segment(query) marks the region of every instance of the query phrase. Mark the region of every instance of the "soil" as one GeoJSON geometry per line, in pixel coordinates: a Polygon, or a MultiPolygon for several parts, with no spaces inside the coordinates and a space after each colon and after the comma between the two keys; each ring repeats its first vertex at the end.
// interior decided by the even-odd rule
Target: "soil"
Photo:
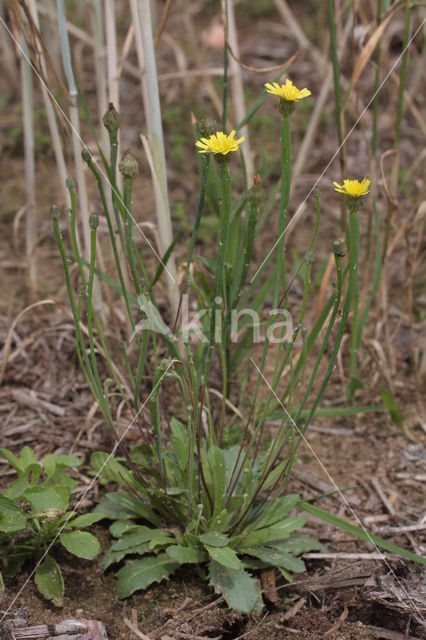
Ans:
{"type": "MultiPolygon", "coordinates": [[[[229,611],[194,570],[182,569],[168,582],[157,584],[121,603],[114,597],[114,573],[101,571],[100,562],[77,561],[64,551],[59,556],[67,590],[60,612],[41,598],[30,578],[31,566],[14,581],[7,582],[5,595],[0,597],[0,614],[13,605],[8,615],[23,618],[28,626],[82,618],[102,621],[111,639],[137,638],[124,621],[129,620],[152,640],[211,638],[263,640],[335,638],[339,640],[382,638],[393,640],[426,637],[424,575],[421,568],[393,556],[382,560],[340,556],[344,553],[365,554],[373,549],[324,524],[308,519],[306,531],[321,540],[336,557],[329,559],[307,559],[307,572],[289,585],[275,577],[279,605],[266,601],[263,613],[251,619],[229,611]]],[[[380,388],[390,388],[404,416],[405,434],[387,412],[348,417],[315,419],[287,488],[307,498],[322,494],[321,506],[354,522],[354,513],[368,529],[416,553],[424,552],[426,542],[421,529],[425,498],[424,334],[426,311],[424,288],[426,275],[419,269],[410,280],[411,258],[419,227],[412,227],[396,244],[386,271],[387,308],[374,304],[362,345],[364,389],[357,394],[357,405],[380,405],[380,388]],[[346,502],[335,492],[335,485],[343,489],[346,502]],[[419,525],[418,531],[405,530],[409,525],[419,525]]],[[[48,129],[41,118],[37,165],[37,212],[39,224],[39,290],[35,298],[27,289],[23,218],[18,213],[26,201],[19,91],[0,76],[0,87],[7,98],[1,111],[5,124],[0,129],[2,196],[0,211],[0,344],[4,344],[14,318],[32,301],[52,299],[56,302],[25,313],[14,329],[11,351],[0,392],[0,444],[18,453],[24,444],[33,447],[37,455],[75,451],[85,463],[76,476],[82,491],[90,483],[87,464],[92,451],[110,449],[114,444],[99,415],[90,413],[93,401],[75,357],[73,331],[58,255],[50,229],[48,210],[51,202],[62,202],[52,151],[40,141],[48,129]]],[[[198,184],[194,155],[186,142],[192,139],[190,112],[210,108],[204,83],[193,80],[180,84],[169,82],[161,85],[167,149],[173,149],[169,161],[169,182],[175,229],[181,228],[183,240],[176,247],[177,262],[184,260],[196,204],[198,184]]],[[[237,14],[242,61],[262,68],[286,59],[299,48],[289,28],[280,28],[273,5],[265,0],[245,13],[242,2],[237,14]]],[[[122,145],[130,147],[142,164],[134,196],[136,219],[153,222],[153,200],[147,166],[137,137],[144,126],[138,82],[124,73],[120,87],[124,117],[122,145]]],[[[398,221],[391,229],[392,239],[424,198],[424,178],[414,168],[422,148],[412,112],[405,112],[400,160],[413,184],[405,186],[399,202],[398,221]]],[[[321,128],[293,194],[295,204],[303,199],[337,147],[332,106],[324,112],[321,128]]],[[[314,277],[318,289],[329,253],[330,240],[339,236],[339,200],[329,193],[333,176],[340,175],[337,158],[320,183],[325,193],[314,277]]],[[[276,111],[268,101],[253,124],[252,141],[259,164],[277,154],[276,111]]],[[[348,139],[349,170],[370,166],[365,140],[371,121],[367,116],[348,139]]],[[[393,146],[394,85],[386,85],[381,93],[384,109],[379,132],[381,152],[393,146]]],[[[302,222],[290,236],[287,251],[291,266],[310,239],[314,217],[313,205],[309,204],[302,222]]],[[[291,71],[306,81],[315,96],[319,91],[323,77],[309,53],[300,51],[291,71]]],[[[346,367],[343,358],[339,363],[322,406],[345,406],[346,367]]],[[[323,51],[322,36],[313,29],[312,10],[324,21],[317,3],[305,2],[293,8],[307,35],[323,51]]],[[[180,12],[172,10],[165,33],[182,47],[189,62],[194,59],[194,44],[183,36],[180,12]]],[[[96,109],[91,56],[79,56],[79,74],[89,105],[96,109]]],[[[276,224],[271,218],[256,241],[254,264],[258,265],[276,238],[276,224]]],[[[216,16],[214,3],[208,2],[204,11],[195,2],[192,19],[200,35],[216,16]]],[[[383,55],[387,68],[400,52],[396,36],[402,33],[402,18],[395,18],[395,38],[383,40],[383,55]]],[[[158,46],[159,73],[166,73],[177,66],[168,40],[158,46]]],[[[309,114],[302,109],[295,114],[293,142],[296,158],[309,114]]],[[[265,75],[243,72],[251,100],[260,92],[265,75]]],[[[202,226],[198,252],[208,255],[214,250],[207,222],[202,226]]],[[[371,93],[373,71],[368,68],[359,89],[359,100],[365,104],[371,93]]],[[[205,49],[205,66],[221,66],[221,53],[205,49]]],[[[90,509],[104,490],[96,484],[87,496],[83,508],[90,509]]],[[[302,298],[298,279],[290,293],[289,304],[298,309],[302,298]]],[[[0,488],[14,477],[0,459],[0,488]]],[[[387,203],[382,183],[377,199],[381,214],[386,215],[387,203]]],[[[96,530],[105,549],[109,536],[100,525],[96,530]]],[[[166,309],[165,286],[160,282],[157,296],[166,309]]],[[[349,118],[352,123],[359,112],[357,101],[352,101],[349,118]]],[[[362,238],[368,225],[369,211],[361,214],[362,238]]],[[[129,431],[128,446],[138,441],[138,431],[129,431]]],[[[124,429],[132,416],[122,414],[119,427],[124,429]]],[[[95,209],[99,206],[92,186],[88,187],[95,209]]],[[[425,97],[416,95],[419,110],[425,107],[425,97]]],[[[314,308],[307,316],[307,325],[316,317],[314,308]]],[[[350,78],[351,61],[343,72],[350,78]]],[[[239,403],[236,389],[230,399],[239,403]]],[[[133,51],[128,60],[137,64],[133,51]]]]}

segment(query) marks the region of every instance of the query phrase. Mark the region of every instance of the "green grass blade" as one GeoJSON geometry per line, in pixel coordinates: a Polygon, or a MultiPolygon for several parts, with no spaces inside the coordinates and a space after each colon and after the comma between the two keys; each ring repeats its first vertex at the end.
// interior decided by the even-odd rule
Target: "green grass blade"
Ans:
{"type": "Polygon", "coordinates": [[[298,505],[302,510],[319,519],[338,528],[343,531],[363,541],[369,542],[384,550],[398,555],[406,559],[422,565],[426,565],[426,558],[407,550],[363,529],[344,520],[332,514],[327,511],[308,502],[302,501],[298,505]]]}

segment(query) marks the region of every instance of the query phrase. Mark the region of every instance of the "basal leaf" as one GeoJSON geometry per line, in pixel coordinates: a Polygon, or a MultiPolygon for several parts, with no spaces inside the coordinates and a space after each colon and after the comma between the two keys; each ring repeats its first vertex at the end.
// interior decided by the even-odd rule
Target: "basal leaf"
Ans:
{"type": "Polygon", "coordinates": [[[218,563],[228,568],[237,570],[241,568],[242,564],[235,551],[229,547],[214,547],[206,545],[205,544],[205,548],[211,558],[218,563]]]}
{"type": "Polygon", "coordinates": [[[9,450],[6,448],[1,447],[3,448],[0,448],[0,453],[9,463],[15,470],[18,474],[20,474],[24,473],[24,469],[17,457],[9,450]]]}
{"type": "Polygon", "coordinates": [[[256,530],[273,525],[285,518],[296,505],[301,498],[296,494],[289,494],[266,503],[262,507],[261,515],[257,519],[258,521],[256,526],[256,530]]]}
{"type": "Polygon", "coordinates": [[[1,505],[0,508],[0,533],[11,534],[26,530],[27,524],[27,519],[25,513],[21,512],[10,513],[5,515],[2,518],[1,511],[1,505]]]}
{"type": "Polygon", "coordinates": [[[244,538],[244,547],[252,547],[266,544],[274,540],[281,540],[286,538],[292,532],[302,527],[305,523],[305,519],[300,516],[293,516],[283,520],[283,521],[274,525],[253,531],[248,536],[244,538]]]}
{"type": "Polygon", "coordinates": [[[90,526],[99,521],[103,519],[102,514],[96,513],[88,513],[81,515],[70,521],[70,526],[74,528],[79,528],[86,527],[90,526]]]}
{"type": "Polygon", "coordinates": [[[132,561],[120,570],[117,574],[118,581],[115,588],[115,592],[118,598],[126,598],[136,591],[147,588],[151,584],[166,579],[178,568],[179,564],[172,560],[167,553],[162,553],[156,556],[152,556],[132,561]]]}
{"type": "Polygon", "coordinates": [[[141,499],[127,493],[121,492],[113,492],[107,494],[104,500],[97,506],[95,511],[102,514],[107,518],[121,520],[132,518],[142,518],[154,525],[161,525],[161,520],[141,499]]]}
{"type": "Polygon", "coordinates": [[[180,564],[198,564],[204,562],[207,558],[207,554],[201,550],[193,547],[188,547],[180,545],[172,545],[166,548],[166,552],[171,558],[180,564]]]}
{"type": "Polygon", "coordinates": [[[188,464],[189,439],[187,431],[182,423],[174,417],[171,417],[170,425],[172,432],[171,440],[178,463],[181,470],[185,470],[188,464]]]}
{"type": "Polygon", "coordinates": [[[72,554],[80,558],[92,560],[97,556],[100,550],[100,545],[98,539],[91,533],[83,531],[74,531],[69,533],[62,533],[59,538],[62,545],[72,554]]]}
{"type": "Polygon", "coordinates": [[[230,538],[226,535],[216,531],[210,531],[212,532],[207,532],[199,536],[199,540],[204,544],[214,547],[223,547],[227,546],[230,538]]]}
{"type": "Polygon", "coordinates": [[[214,512],[213,517],[220,513],[223,507],[225,500],[226,474],[225,459],[223,450],[214,445],[210,447],[208,455],[211,471],[211,475],[213,482],[213,492],[214,512]]]}
{"type": "Polygon", "coordinates": [[[254,578],[241,568],[237,570],[231,569],[211,560],[209,566],[209,574],[210,582],[216,593],[220,593],[224,598],[230,608],[245,614],[252,614],[259,613],[263,607],[261,592],[254,578]]]}
{"type": "Polygon", "coordinates": [[[24,493],[24,497],[32,506],[35,512],[40,513],[46,509],[56,509],[60,511],[66,511],[68,506],[68,502],[65,498],[56,488],[50,487],[39,487],[27,489],[24,493]]]}
{"type": "Polygon", "coordinates": [[[24,446],[21,452],[20,461],[20,466],[25,470],[32,465],[38,465],[37,459],[33,451],[30,447],[24,446]]]}
{"type": "Polygon", "coordinates": [[[39,591],[46,599],[51,601],[54,605],[59,607],[62,606],[62,602],[64,593],[64,584],[61,571],[57,563],[51,556],[47,555],[42,562],[37,568],[34,578],[37,587],[39,591]]]}
{"type": "Polygon", "coordinates": [[[302,559],[293,556],[289,553],[283,550],[265,547],[255,547],[251,548],[245,548],[244,553],[257,558],[271,566],[276,567],[281,567],[294,573],[300,573],[305,571],[305,565],[302,559]]]}
{"type": "Polygon", "coordinates": [[[21,508],[14,501],[9,499],[0,493],[0,513],[3,515],[10,515],[14,513],[18,513],[21,512],[21,508]]]}
{"type": "Polygon", "coordinates": [[[160,529],[153,529],[142,525],[140,526],[132,527],[129,531],[124,533],[121,539],[112,543],[112,547],[115,551],[119,551],[131,548],[145,542],[150,543],[155,538],[163,535],[163,531],[160,529]]]}
{"type": "Polygon", "coordinates": [[[105,553],[102,560],[102,567],[104,571],[113,564],[119,562],[127,555],[143,555],[148,552],[148,542],[144,542],[131,548],[117,551],[112,548],[108,549],[105,553]]]}
{"type": "Polygon", "coordinates": [[[306,536],[295,535],[280,543],[272,544],[275,548],[281,549],[293,555],[298,555],[312,551],[317,551],[326,553],[328,550],[326,546],[313,538],[306,536]]]}
{"type": "Polygon", "coordinates": [[[123,536],[123,534],[137,529],[140,525],[137,525],[133,522],[126,520],[119,520],[114,522],[113,522],[109,528],[109,530],[112,536],[118,538],[123,536]]]}

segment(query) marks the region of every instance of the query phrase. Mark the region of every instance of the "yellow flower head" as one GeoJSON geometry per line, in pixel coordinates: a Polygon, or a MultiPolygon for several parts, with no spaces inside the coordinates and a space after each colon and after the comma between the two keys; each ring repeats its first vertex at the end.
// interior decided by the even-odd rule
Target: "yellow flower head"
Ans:
{"type": "Polygon", "coordinates": [[[291,80],[287,79],[284,85],[280,85],[276,82],[270,83],[266,83],[265,86],[268,93],[278,96],[282,100],[289,102],[296,102],[301,99],[307,97],[311,95],[311,91],[306,88],[300,90],[293,84],[291,80]]]}
{"type": "Polygon", "coordinates": [[[367,178],[363,178],[362,181],[345,179],[342,186],[335,182],[333,183],[335,187],[335,191],[343,194],[351,198],[359,198],[369,193],[369,189],[371,181],[367,178]]]}
{"type": "Polygon", "coordinates": [[[194,144],[200,149],[199,153],[209,153],[226,155],[230,152],[237,151],[240,144],[245,140],[244,136],[236,140],[235,137],[236,131],[234,130],[228,135],[220,131],[215,134],[213,134],[208,138],[202,138],[194,144]]]}

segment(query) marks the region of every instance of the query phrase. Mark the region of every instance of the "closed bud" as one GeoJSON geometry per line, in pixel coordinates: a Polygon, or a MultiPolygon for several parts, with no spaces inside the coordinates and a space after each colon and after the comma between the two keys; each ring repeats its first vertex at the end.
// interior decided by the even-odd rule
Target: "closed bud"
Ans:
{"type": "Polygon", "coordinates": [[[57,205],[53,204],[50,209],[50,213],[52,220],[59,220],[59,219],[61,215],[61,211],[60,209],[57,205]]]}
{"type": "Polygon", "coordinates": [[[344,257],[345,253],[344,245],[342,241],[340,240],[335,240],[332,246],[332,250],[334,254],[340,257],[344,257]]]}
{"type": "Polygon", "coordinates": [[[309,251],[306,255],[305,257],[305,261],[308,263],[313,264],[313,263],[315,260],[315,254],[313,251],[309,251]]]}
{"type": "Polygon", "coordinates": [[[250,189],[248,193],[248,200],[251,205],[257,207],[260,205],[264,197],[264,193],[261,182],[261,178],[259,174],[255,174],[253,178],[253,185],[250,189]]]}
{"type": "Polygon", "coordinates": [[[89,219],[89,224],[92,229],[97,229],[97,228],[99,225],[99,218],[97,215],[93,214],[92,214],[89,219]]]}
{"type": "Polygon", "coordinates": [[[65,183],[66,188],[69,190],[74,190],[75,188],[75,182],[73,178],[66,178],[65,183]]]}
{"type": "Polygon", "coordinates": [[[108,132],[114,137],[117,138],[117,133],[121,123],[121,117],[114,107],[113,103],[109,103],[109,107],[103,117],[103,123],[108,132]]]}
{"type": "Polygon", "coordinates": [[[316,199],[320,199],[321,193],[319,187],[315,187],[312,192],[313,197],[316,199]]]}
{"type": "Polygon", "coordinates": [[[139,167],[136,158],[132,155],[130,151],[126,150],[118,166],[119,170],[123,177],[129,179],[133,179],[138,173],[139,167]]]}
{"type": "Polygon", "coordinates": [[[86,148],[83,148],[81,153],[83,161],[84,160],[89,166],[92,160],[92,155],[88,148],[84,147],[86,148]]]}

